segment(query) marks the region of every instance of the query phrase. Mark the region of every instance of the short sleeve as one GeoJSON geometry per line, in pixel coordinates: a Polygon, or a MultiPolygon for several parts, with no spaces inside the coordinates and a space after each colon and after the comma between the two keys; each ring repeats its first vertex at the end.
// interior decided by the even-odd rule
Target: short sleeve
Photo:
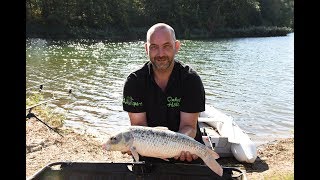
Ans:
{"type": "Polygon", "coordinates": [[[205,110],[205,93],[203,84],[201,78],[195,72],[193,73],[188,75],[184,81],[183,80],[182,97],[181,111],[189,113],[201,112],[205,110]]]}
{"type": "Polygon", "coordinates": [[[123,94],[123,100],[122,102],[123,106],[123,110],[129,112],[133,112],[137,113],[141,112],[145,112],[144,103],[144,98],[143,94],[144,94],[143,90],[145,89],[141,79],[140,81],[133,72],[127,78],[124,85],[123,94]]]}

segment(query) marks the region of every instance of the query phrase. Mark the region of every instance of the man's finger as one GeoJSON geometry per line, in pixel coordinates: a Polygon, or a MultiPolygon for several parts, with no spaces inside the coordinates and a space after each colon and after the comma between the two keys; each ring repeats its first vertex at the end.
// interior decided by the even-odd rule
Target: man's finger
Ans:
{"type": "Polygon", "coordinates": [[[186,151],[185,155],[186,153],[186,159],[189,163],[190,162],[194,159],[193,158],[189,151],[186,151]]]}
{"type": "Polygon", "coordinates": [[[199,159],[198,158],[198,156],[194,154],[192,154],[192,156],[193,160],[199,159]]]}
{"type": "Polygon", "coordinates": [[[183,161],[185,160],[185,152],[183,150],[180,155],[180,160],[183,161]]]}

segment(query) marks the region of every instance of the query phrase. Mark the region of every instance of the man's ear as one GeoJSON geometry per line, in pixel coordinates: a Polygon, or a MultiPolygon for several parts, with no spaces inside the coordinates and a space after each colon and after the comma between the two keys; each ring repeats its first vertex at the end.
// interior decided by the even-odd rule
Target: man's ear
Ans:
{"type": "Polygon", "coordinates": [[[148,54],[148,45],[149,44],[145,43],[145,49],[147,56],[148,54]]]}
{"type": "Polygon", "coordinates": [[[181,44],[179,40],[176,40],[175,43],[175,49],[176,53],[179,51],[180,47],[181,44]]]}

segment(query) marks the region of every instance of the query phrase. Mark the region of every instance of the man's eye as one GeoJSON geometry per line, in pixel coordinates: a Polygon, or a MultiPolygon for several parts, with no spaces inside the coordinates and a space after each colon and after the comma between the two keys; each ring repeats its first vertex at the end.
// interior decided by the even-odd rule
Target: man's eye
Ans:
{"type": "Polygon", "coordinates": [[[110,140],[117,140],[117,138],[115,137],[111,137],[110,140]]]}
{"type": "Polygon", "coordinates": [[[172,45],[170,44],[166,44],[162,47],[164,47],[164,49],[171,49],[172,47],[172,45]]]}
{"type": "Polygon", "coordinates": [[[154,46],[150,46],[150,49],[156,49],[158,47],[154,46]]]}

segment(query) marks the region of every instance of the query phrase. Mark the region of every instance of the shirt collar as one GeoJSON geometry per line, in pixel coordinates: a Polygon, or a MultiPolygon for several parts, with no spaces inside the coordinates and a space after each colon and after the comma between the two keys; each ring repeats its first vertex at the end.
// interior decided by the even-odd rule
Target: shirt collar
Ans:
{"type": "MultiPolygon", "coordinates": [[[[154,72],[152,67],[152,63],[150,61],[148,62],[147,63],[147,64],[149,76],[153,78],[154,80],[153,76],[154,78],[154,72]]],[[[177,68],[177,64],[176,66],[177,62],[178,61],[174,60],[174,67],[170,76],[171,77],[173,75],[177,68]]]]}
{"type": "MultiPolygon", "coordinates": [[[[174,67],[170,76],[169,79],[167,86],[168,87],[166,88],[167,90],[170,85],[171,87],[172,82],[173,84],[176,78],[176,75],[178,67],[178,61],[176,60],[174,60],[174,67]]],[[[151,61],[147,62],[148,71],[150,80],[155,83],[156,83],[154,79],[154,72],[152,67],[152,63],[150,62],[151,61]]]]}

